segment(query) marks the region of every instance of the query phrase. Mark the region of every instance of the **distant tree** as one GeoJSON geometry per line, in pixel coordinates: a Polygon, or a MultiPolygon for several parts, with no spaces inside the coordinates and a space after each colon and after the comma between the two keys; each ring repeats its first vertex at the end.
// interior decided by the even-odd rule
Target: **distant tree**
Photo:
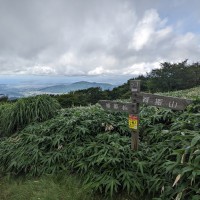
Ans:
{"type": "Polygon", "coordinates": [[[8,100],[8,96],[1,94],[0,95],[0,102],[7,102],[8,100]]]}
{"type": "Polygon", "coordinates": [[[185,61],[177,63],[172,64],[167,62],[161,63],[161,68],[152,70],[147,76],[148,80],[148,84],[147,85],[149,90],[153,92],[157,92],[157,91],[161,92],[177,90],[190,88],[196,86],[200,84],[200,67],[199,63],[190,64],[187,64],[187,60],[185,60],[185,61]]]}

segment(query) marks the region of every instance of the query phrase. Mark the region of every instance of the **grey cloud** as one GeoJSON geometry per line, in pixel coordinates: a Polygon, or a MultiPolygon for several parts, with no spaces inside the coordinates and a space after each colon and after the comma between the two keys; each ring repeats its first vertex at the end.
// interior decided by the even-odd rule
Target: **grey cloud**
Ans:
{"type": "MultiPolygon", "coordinates": [[[[20,0],[0,0],[0,73],[20,73],[37,74],[41,73],[46,74],[79,74],[106,73],[114,72],[119,73],[131,69],[136,65],[142,63],[147,63],[147,68],[149,66],[153,67],[153,63],[163,60],[178,60],[188,58],[197,59],[200,52],[198,45],[200,41],[198,33],[193,34],[194,38],[187,37],[187,26],[182,34],[177,32],[175,25],[179,18],[175,13],[179,5],[183,11],[187,7],[188,3],[184,0],[181,4],[174,0],[168,5],[167,1],[152,0],[154,1],[143,0],[139,1],[135,0],[103,0],[99,1],[95,0],[20,0]],[[139,49],[134,48],[137,42],[133,43],[134,34],[140,35],[140,31],[137,33],[137,27],[148,12],[152,12],[158,16],[152,27],[150,23],[150,34],[145,42],[143,40],[139,49]],[[172,31],[163,36],[168,29],[172,31]],[[170,18],[170,12],[174,15],[170,18]],[[169,12],[169,16],[165,13],[169,12]]],[[[191,3],[188,8],[193,10],[191,17],[199,15],[198,9],[191,3]]],[[[197,0],[193,0],[195,5],[199,4],[197,0]]],[[[145,34],[149,30],[144,30],[145,34]]]]}

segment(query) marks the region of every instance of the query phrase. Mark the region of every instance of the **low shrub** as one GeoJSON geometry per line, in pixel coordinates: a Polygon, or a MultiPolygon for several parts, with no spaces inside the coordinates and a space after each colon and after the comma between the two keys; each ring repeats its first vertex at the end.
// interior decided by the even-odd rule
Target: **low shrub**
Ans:
{"type": "Polygon", "coordinates": [[[197,200],[200,196],[200,134],[198,126],[200,119],[199,111],[193,112],[190,110],[183,112],[175,112],[165,109],[160,109],[153,107],[142,107],[140,114],[141,123],[139,151],[135,152],[130,149],[130,132],[127,125],[127,115],[119,113],[111,113],[103,110],[98,106],[91,106],[89,107],[84,107],[62,110],[59,115],[49,120],[42,123],[32,124],[10,137],[6,138],[0,140],[0,170],[5,173],[9,173],[17,175],[25,174],[31,176],[39,176],[47,173],[54,174],[64,170],[81,175],[85,185],[95,191],[112,197],[114,194],[124,192],[136,196],[140,199],[190,199],[197,200]]]}
{"type": "Polygon", "coordinates": [[[0,125],[0,136],[9,136],[15,132],[22,129],[23,128],[30,123],[35,122],[41,122],[49,119],[53,117],[57,114],[57,111],[60,107],[59,103],[54,99],[47,95],[42,95],[40,96],[39,96],[24,98],[19,99],[17,102],[10,104],[9,103],[0,105],[0,116],[1,120],[0,125]]]}

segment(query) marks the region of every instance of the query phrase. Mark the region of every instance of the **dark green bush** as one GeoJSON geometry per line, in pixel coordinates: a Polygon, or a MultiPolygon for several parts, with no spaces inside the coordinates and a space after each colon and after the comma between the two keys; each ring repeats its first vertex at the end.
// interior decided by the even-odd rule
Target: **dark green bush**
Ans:
{"type": "Polygon", "coordinates": [[[84,184],[95,191],[111,196],[115,193],[124,192],[134,195],[141,199],[198,199],[200,194],[200,132],[196,125],[200,120],[200,116],[198,112],[192,114],[190,111],[178,112],[152,107],[142,108],[141,113],[141,119],[140,142],[139,151],[135,152],[130,150],[130,133],[127,127],[128,123],[126,114],[114,113],[106,112],[98,106],[85,107],[62,110],[59,115],[52,119],[42,123],[29,125],[24,129],[16,134],[8,138],[1,139],[0,144],[0,170],[6,173],[11,173],[17,175],[25,174],[32,176],[37,176],[48,173],[54,174],[64,170],[79,174],[83,177],[84,184]]]}
{"type": "Polygon", "coordinates": [[[57,111],[60,107],[59,103],[54,99],[47,95],[43,95],[39,96],[24,98],[19,99],[16,103],[10,104],[1,104],[0,107],[0,116],[1,120],[0,125],[0,136],[8,136],[19,130],[23,128],[28,124],[32,122],[41,122],[49,119],[55,116],[57,112],[57,111]]]}

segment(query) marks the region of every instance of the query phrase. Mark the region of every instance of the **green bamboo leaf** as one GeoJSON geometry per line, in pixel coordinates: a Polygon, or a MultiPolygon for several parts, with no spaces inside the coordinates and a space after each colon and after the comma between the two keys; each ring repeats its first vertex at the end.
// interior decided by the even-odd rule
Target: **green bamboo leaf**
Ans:
{"type": "Polygon", "coordinates": [[[192,147],[196,145],[200,140],[200,134],[198,134],[192,139],[191,144],[192,147]]]}

